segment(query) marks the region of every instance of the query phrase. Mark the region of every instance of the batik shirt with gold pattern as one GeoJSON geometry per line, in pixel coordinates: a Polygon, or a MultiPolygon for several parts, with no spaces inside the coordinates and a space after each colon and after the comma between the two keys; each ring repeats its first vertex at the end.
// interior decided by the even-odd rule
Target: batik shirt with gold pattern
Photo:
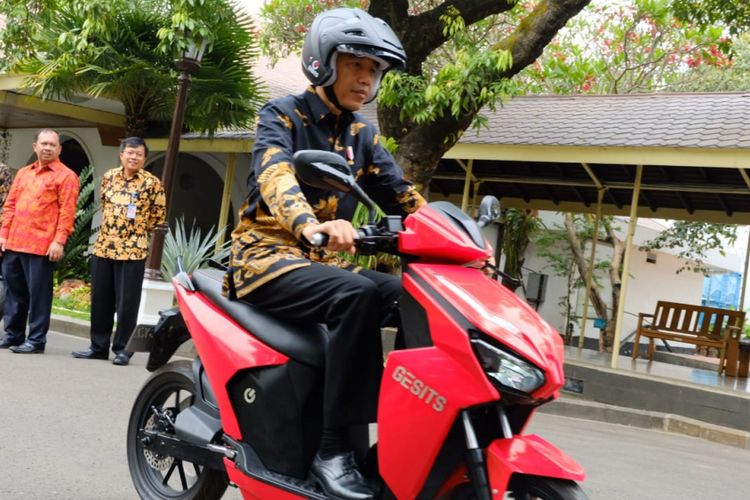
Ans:
{"type": "Polygon", "coordinates": [[[154,227],[165,220],[165,194],[159,179],[152,174],[141,169],[129,179],[125,177],[122,166],[105,172],[101,185],[101,194],[102,220],[100,230],[92,252],[96,256],[116,260],[142,260],[148,256],[149,236],[154,227]]]}
{"type": "Polygon", "coordinates": [[[351,220],[358,202],[352,195],[332,190],[325,190],[299,184],[295,176],[292,160],[293,153],[304,148],[339,152],[347,161],[358,183],[387,214],[404,216],[417,210],[426,202],[408,181],[404,180],[402,171],[393,158],[381,145],[374,125],[356,113],[344,113],[336,117],[310,86],[302,95],[288,96],[271,101],[260,110],[252,161],[252,170],[248,179],[249,195],[241,210],[241,220],[233,233],[232,258],[231,264],[234,288],[238,297],[242,297],[273,278],[314,261],[356,270],[353,265],[330,252],[319,250],[311,251],[302,241],[302,231],[306,226],[336,219],[351,220]]]}

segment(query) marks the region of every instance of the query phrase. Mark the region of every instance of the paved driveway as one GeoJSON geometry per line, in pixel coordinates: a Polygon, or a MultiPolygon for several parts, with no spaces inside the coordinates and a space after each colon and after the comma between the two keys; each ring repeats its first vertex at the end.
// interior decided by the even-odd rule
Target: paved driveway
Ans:
{"type": "MultiPolygon", "coordinates": [[[[125,435],[131,405],[141,385],[149,375],[144,368],[145,356],[137,353],[129,367],[116,367],[109,362],[72,359],[69,352],[87,347],[87,339],[52,333],[44,355],[18,355],[0,349],[0,499],[128,500],[137,498],[131,483],[126,460],[125,435]]],[[[532,425],[533,430],[561,447],[584,465],[588,473],[585,489],[593,499],[665,499],[747,498],[746,485],[750,452],[678,435],[540,414],[532,425]]],[[[240,499],[238,491],[230,488],[224,499],[240,499]]]]}

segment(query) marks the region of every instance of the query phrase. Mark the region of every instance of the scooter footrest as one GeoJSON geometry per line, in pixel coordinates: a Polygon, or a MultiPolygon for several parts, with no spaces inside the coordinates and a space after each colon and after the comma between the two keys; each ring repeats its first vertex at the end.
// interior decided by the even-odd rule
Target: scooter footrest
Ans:
{"type": "Polygon", "coordinates": [[[239,442],[227,437],[225,438],[237,452],[235,462],[238,469],[248,476],[252,478],[288,491],[306,498],[316,500],[325,500],[328,498],[314,480],[301,479],[274,472],[267,469],[263,464],[253,449],[248,444],[239,442]]]}

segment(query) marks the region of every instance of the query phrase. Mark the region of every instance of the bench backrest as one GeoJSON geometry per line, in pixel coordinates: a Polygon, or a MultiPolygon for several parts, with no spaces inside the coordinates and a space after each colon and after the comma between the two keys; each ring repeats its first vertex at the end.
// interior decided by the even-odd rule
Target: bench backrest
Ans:
{"type": "Polygon", "coordinates": [[[706,337],[722,337],[724,329],[728,326],[735,326],[742,328],[745,317],[745,312],[697,305],[658,301],[655,312],[653,327],[666,330],[706,337]]]}

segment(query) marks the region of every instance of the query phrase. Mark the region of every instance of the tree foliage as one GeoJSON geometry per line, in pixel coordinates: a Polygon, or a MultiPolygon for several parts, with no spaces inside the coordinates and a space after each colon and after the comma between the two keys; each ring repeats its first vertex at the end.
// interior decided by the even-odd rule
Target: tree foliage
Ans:
{"type": "Polygon", "coordinates": [[[724,249],[735,242],[737,237],[736,226],[723,224],[700,222],[674,221],[670,227],[662,232],[655,238],[646,242],[640,249],[644,251],[666,249],[673,249],[678,250],[678,256],[683,259],[683,264],[676,272],[691,271],[704,273],[709,270],[705,262],[709,251],[718,251],[721,255],[725,255],[724,249]]]}
{"type": "Polygon", "coordinates": [[[562,30],[551,44],[548,51],[523,73],[522,77],[530,93],[570,94],[574,93],[619,94],[669,90],[671,86],[699,67],[726,68],[729,64],[730,40],[724,36],[724,29],[720,26],[700,26],[695,23],[679,21],[667,0],[636,0],[628,3],[608,3],[592,5],[587,9],[587,15],[575,18],[562,30]]]}
{"type": "Polygon", "coordinates": [[[161,132],[166,129],[175,103],[177,72],[174,65],[175,56],[191,42],[198,44],[204,39],[210,45],[200,69],[194,77],[185,118],[187,129],[212,132],[221,127],[231,128],[249,125],[263,97],[252,75],[251,65],[256,53],[252,20],[233,3],[226,0],[176,0],[170,3],[156,0],[38,0],[32,1],[8,0],[0,4],[0,14],[5,15],[8,27],[0,36],[0,50],[6,54],[3,70],[26,75],[23,85],[43,97],[70,99],[79,93],[121,101],[125,107],[127,135],[147,135],[149,131],[161,132]]]}
{"type": "Polygon", "coordinates": [[[726,65],[707,65],[703,64],[683,74],[681,78],[673,82],[669,89],[676,91],[691,92],[720,92],[745,91],[750,88],[750,33],[744,33],[733,38],[731,56],[726,65]]]}
{"type": "MultiPolygon", "coordinates": [[[[381,132],[399,142],[396,158],[409,178],[425,193],[438,162],[472,124],[482,123],[480,110],[500,104],[513,90],[511,78],[536,59],[559,30],[591,0],[542,0],[534,2],[517,2],[513,0],[411,0],[380,0],[366,5],[370,14],[386,20],[400,38],[409,57],[406,73],[391,73],[384,79],[378,109],[381,132]]],[[[365,6],[365,2],[346,0],[271,0],[261,11],[263,31],[261,46],[274,53],[298,50],[307,26],[320,10],[343,5],[365,6]]]]}
{"type": "MultiPolygon", "coordinates": [[[[526,251],[532,238],[541,229],[541,223],[536,211],[523,210],[510,208],[503,210],[502,223],[503,227],[502,252],[504,259],[503,270],[506,275],[522,279],[522,269],[525,261],[526,251]]],[[[503,280],[503,284],[513,289],[518,287],[507,280],[503,280]]]]}
{"type": "Polygon", "coordinates": [[[740,0],[673,0],[673,4],[676,14],[682,19],[689,21],[695,22],[702,26],[710,26],[716,24],[722,24],[728,27],[732,33],[737,34],[750,28],[750,3],[740,0]]]}

